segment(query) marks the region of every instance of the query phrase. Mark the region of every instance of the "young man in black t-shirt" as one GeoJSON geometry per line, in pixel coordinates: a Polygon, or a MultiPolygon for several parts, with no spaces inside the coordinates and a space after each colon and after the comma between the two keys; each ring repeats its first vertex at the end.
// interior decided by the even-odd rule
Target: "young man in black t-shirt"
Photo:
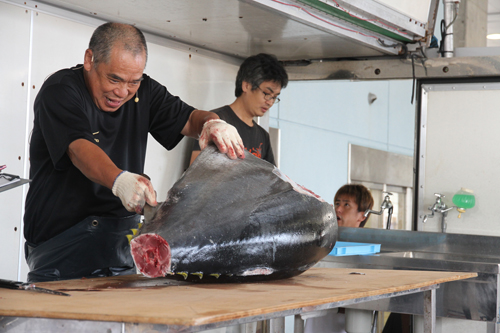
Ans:
{"type": "MultiPolygon", "coordinates": [[[[271,145],[268,132],[256,123],[253,119],[264,115],[274,103],[278,103],[281,90],[287,86],[288,80],[288,76],[284,68],[280,63],[275,56],[261,53],[250,57],[245,60],[240,67],[237,76],[235,93],[236,99],[232,104],[221,107],[212,111],[218,114],[221,119],[236,127],[242,139],[246,150],[254,155],[276,165],[271,145]]],[[[190,163],[192,163],[201,151],[197,141],[194,145],[190,163]]]]}

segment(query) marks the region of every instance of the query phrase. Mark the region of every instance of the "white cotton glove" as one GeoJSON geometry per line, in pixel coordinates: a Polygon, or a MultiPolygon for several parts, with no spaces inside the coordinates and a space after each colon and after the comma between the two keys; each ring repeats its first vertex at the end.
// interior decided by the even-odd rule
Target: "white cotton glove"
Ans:
{"type": "Polygon", "coordinates": [[[204,150],[210,141],[215,143],[221,153],[225,153],[230,159],[236,159],[237,157],[244,158],[244,146],[242,140],[235,127],[220,119],[209,119],[203,126],[199,141],[200,149],[204,150]]]}
{"type": "Polygon", "coordinates": [[[156,194],[150,181],[146,178],[137,174],[124,171],[118,175],[115,180],[112,189],[112,193],[121,199],[123,206],[130,212],[134,212],[138,214],[141,214],[146,203],[152,206],[157,206],[156,194]]]}

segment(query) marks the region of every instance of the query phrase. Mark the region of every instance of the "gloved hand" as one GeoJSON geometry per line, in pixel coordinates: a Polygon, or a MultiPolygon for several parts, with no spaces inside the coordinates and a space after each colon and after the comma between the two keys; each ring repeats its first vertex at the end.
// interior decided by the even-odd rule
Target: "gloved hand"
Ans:
{"type": "Polygon", "coordinates": [[[112,189],[112,193],[121,199],[123,205],[128,211],[140,214],[142,213],[145,203],[147,203],[151,206],[157,206],[156,194],[150,181],[146,178],[137,174],[124,171],[118,175],[115,180],[112,189]]]}
{"type": "Polygon", "coordinates": [[[244,146],[242,140],[235,127],[220,119],[212,119],[205,122],[199,140],[200,149],[204,150],[210,141],[214,142],[218,148],[220,152],[227,154],[228,157],[235,160],[237,157],[244,158],[244,146]]]}

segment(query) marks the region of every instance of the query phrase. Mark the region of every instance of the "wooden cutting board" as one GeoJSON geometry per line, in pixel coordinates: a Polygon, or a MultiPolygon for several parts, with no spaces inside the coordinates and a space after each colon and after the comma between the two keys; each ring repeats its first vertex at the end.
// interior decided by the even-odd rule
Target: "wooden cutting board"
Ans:
{"type": "Polygon", "coordinates": [[[0,289],[0,316],[34,317],[156,324],[190,326],[195,326],[296,309],[328,303],[379,295],[414,289],[447,282],[475,277],[477,273],[422,271],[381,270],[340,268],[312,268],[301,275],[287,279],[266,282],[244,283],[191,283],[163,278],[151,279],[138,275],[92,279],[70,280],[37,284],[37,286],[69,293],[70,297],[58,296],[22,290],[0,289]]]}

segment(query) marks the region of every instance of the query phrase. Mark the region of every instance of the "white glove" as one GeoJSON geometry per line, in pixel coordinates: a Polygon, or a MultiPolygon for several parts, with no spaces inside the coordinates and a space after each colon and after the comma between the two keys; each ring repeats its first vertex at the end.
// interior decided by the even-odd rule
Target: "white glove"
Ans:
{"type": "Polygon", "coordinates": [[[237,157],[244,158],[244,146],[242,140],[235,127],[220,119],[209,119],[203,126],[199,141],[200,149],[204,150],[210,141],[215,143],[221,153],[225,153],[230,159],[236,159],[237,157]]]}
{"type": "Polygon", "coordinates": [[[137,174],[131,173],[127,171],[124,171],[118,175],[115,180],[112,189],[112,193],[121,199],[123,206],[130,212],[135,212],[140,215],[146,202],[151,206],[157,206],[156,194],[150,181],[146,178],[137,174]]]}

